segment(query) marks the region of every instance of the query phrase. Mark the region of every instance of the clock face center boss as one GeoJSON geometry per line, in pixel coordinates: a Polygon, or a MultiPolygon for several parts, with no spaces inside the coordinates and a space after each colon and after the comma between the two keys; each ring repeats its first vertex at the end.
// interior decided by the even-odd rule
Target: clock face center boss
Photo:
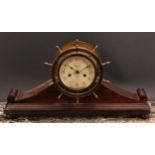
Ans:
{"type": "Polygon", "coordinates": [[[53,64],[47,63],[45,64],[52,66],[52,77],[54,84],[59,91],[60,91],[60,95],[59,98],[63,95],[67,95],[67,96],[79,98],[82,97],[92,94],[96,97],[97,97],[97,93],[96,95],[95,92],[97,88],[100,84],[102,80],[102,65],[108,64],[110,62],[102,63],[100,61],[96,45],[95,47],[90,44],[77,40],[67,44],[62,47],[61,48],[57,46],[58,49],[57,54],[54,60],[53,64]]]}

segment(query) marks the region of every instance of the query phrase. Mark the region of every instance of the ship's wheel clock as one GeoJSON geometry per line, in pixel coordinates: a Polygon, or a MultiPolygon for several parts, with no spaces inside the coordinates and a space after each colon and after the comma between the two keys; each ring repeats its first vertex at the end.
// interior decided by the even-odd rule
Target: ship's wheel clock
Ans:
{"type": "Polygon", "coordinates": [[[72,45],[71,48],[63,50],[63,49],[58,48],[60,53],[53,63],[52,68],[52,78],[54,83],[57,88],[61,93],[59,97],[59,98],[63,95],[65,95],[76,98],[78,102],[80,97],[84,97],[89,95],[91,94],[95,94],[95,91],[100,84],[102,80],[102,65],[98,57],[98,52],[97,54],[96,48],[93,47],[88,44],[80,42],[77,39],[76,43],[77,42],[76,46],[72,45]]]}
{"type": "Polygon", "coordinates": [[[57,51],[54,60],[50,62],[45,62],[45,64],[49,66],[51,71],[51,78],[50,80],[31,90],[23,92],[19,92],[17,89],[12,89],[8,96],[8,102],[4,110],[7,116],[27,116],[50,115],[55,115],[62,116],[66,115],[75,116],[91,116],[102,115],[117,116],[121,115],[126,116],[147,116],[150,112],[150,105],[147,100],[147,96],[145,90],[138,88],[136,93],[129,92],[114,85],[109,81],[103,78],[103,67],[110,63],[109,61],[101,62],[98,50],[97,51],[98,46],[94,46],[88,43],[77,40],[75,40],[61,47],[57,46],[57,51]]]}

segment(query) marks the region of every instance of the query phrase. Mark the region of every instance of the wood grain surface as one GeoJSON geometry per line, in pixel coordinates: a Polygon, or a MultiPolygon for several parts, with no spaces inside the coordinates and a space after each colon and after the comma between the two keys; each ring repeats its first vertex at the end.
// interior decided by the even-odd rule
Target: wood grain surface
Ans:
{"type": "Polygon", "coordinates": [[[150,117],[146,119],[140,118],[122,118],[124,117],[111,118],[107,117],[109,118],[101,117],[102,116],[88,118],[86,117],[65,117],[61,118],[57,117],[20,117],[16,119],[9,119],[5,118],[3,111],[4,108],[6,103],[2,102],[4,103],[0,103],[0,122],[3,123],[155,123],[155,105],[152,105],[150,117]]]}

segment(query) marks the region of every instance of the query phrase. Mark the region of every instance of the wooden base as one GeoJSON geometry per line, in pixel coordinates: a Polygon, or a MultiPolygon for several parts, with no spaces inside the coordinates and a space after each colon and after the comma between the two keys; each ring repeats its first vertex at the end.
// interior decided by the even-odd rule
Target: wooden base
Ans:
{"type": "Polygon", "coordinates": [[[7,117],[28,116],[85,116],[92,116],[101,115],[114,117],[117,116],[145,116],[150,114],[151,108],[149,103],[148,103],[146,94],[144,89],[137,89],[137,93],[132,93],[119,88],[110,83],[102,82],[101,86],[98,89],[95,93],[100,97],[96,99],[93,94],[87,97],[79,99],[79,103],[76,103],[76,99],[64,96],[59,100],[58,97],[60,93],[54,86],[51,80],[50,80],[36,88],[32,90],[24,92],[19,92],[15,89],[12,89],[8,97],[8,102],[4,110],[7,117]]]}
{"type": "Polygon", "coordinates": [[[59,104],[53,104],[49,105],[41,104],[34,103],[36,104],[23,103],[17,104],[19,103],[9,103],[6,108],[5,111],[5,113],[9,116],[13,117],[14,116],[56,116],[94,116],[99,115],[110,116],[114,117],[115,116],[131,116],[129,117],[136,116],[144,116],[149,114],[150,112],[149,106],[147,104],[141,103],[132,103],[132,105],[127,103],[117,104],[110,103],[100,104],[82,104],[82,103],[77,105],[76,103],[74,104],[64,104],[63,106],[59,104]]]}

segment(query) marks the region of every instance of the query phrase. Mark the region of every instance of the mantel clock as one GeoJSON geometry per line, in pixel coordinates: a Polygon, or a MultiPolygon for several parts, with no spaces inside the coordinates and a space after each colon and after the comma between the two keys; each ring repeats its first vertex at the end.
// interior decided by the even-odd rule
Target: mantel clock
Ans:
{"type": "Polygon", "coordinates": [[[101,62],[98,49],[98,46],[94,46],[88,43],[77,40],[75,40],[64,45],[60,47],[56,46],[57,49],[55,55],[54,60],[50,62],[45,62],[45,64],[49,66],[51,71],[51,79],[42,84],[34,89],[23,92],[19,92],[16,88],[11,90],[8,96],[8,102],[5,108],[6,116],[30,116],[51,115],[64,116],[68,115],[73,116],[93,116],[100,115],[117,116],[121,115],[126,116],[148,116],[150,112],[150,106],[145,90],[139,87],[135,93],[130,92],[116,86],[109,81],[104,78],[103,67],[111,63],[109,62],[111,61],[101,62]]]}

